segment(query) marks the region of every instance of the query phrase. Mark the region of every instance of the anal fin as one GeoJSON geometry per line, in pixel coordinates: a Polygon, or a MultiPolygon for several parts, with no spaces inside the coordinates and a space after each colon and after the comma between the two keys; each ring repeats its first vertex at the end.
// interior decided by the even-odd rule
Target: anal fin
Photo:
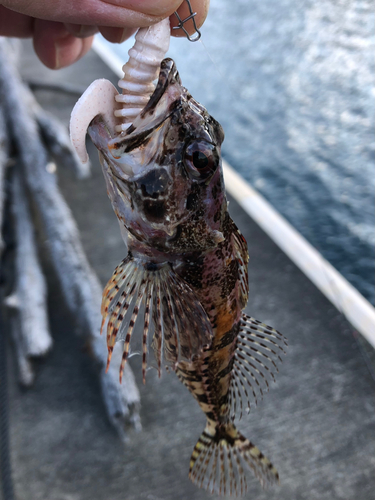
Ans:
{"type": "Polygon", "coordinates": [[[275,381],[275,374],[278,373],[278,366],[282,361],[281,355],[285,354],[285,349],[287,346],[286,338],[276,330],[243,313],[240,323],[240,326],[234,358],[231,383],[229,395],[229,414],[233,420],[236,416],[242,417],[243,410],[249,412],[252,405],[257,403],[269,389],[269,383],[271,380],[275,381]]]}

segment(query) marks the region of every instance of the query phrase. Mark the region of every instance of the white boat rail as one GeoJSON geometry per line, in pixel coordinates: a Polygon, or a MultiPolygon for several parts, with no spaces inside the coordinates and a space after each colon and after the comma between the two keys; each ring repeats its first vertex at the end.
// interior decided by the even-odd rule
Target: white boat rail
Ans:
{"type": "Polygon", "coordinates": [[[227,163],[223,160],[224,168],[224,177],[227,190],[252,219],[257,223],[282,250],[335,306],[348,320],[368,341],[375,348],[375,309],[322,255],[281,215],[227,163]]]}

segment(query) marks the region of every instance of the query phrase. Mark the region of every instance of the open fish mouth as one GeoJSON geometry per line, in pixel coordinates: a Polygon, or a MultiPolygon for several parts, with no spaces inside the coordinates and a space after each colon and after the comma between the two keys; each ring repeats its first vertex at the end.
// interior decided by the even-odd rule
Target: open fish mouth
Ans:
{"type": "Polygon", "coordinates": [[[162,125],[181,105],[181,83],[177,69],[173,60],[168,58],[162,61],[158,82],[156,87],[147,104],[127,130],[120,135],[109,140],[107,144],[107,149],[110,155],[111,163],[113,158],[115,164],[118,165],[122,172],[129,176],[128,180],[132,180],[132,174],[135,177],[144,170],[140,167],[145,161],[139,161],[139,154],[137,158],[138,165],[131,160],[132,152],[141,148],[149,142],[150,138],[162,125]]]}
{"type": "Polygon", "coordinates": [[[176,66],[173,60],[168,58],[162,61],[157,85],[147,104],[127,130],[119,135],[113,131],[102,115],[97,115],[91,122],[88,128],[88,132],[94,144],[106,159],[109,164],[114,175],[122,178],[131,181],[144,173],[146,165],[150,163],[153,153],[161,143],[162,137],[155,138],[163,124],[182,104],[182,86],[176,66]],[[155,148],[150,148],[151,138],[155,144],[155,148]]]}

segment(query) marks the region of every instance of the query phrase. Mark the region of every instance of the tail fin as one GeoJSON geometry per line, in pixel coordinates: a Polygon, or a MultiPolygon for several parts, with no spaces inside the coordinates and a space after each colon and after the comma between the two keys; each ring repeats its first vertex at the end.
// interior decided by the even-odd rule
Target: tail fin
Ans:
{"type": "Polygon", "coordinates": [[[247,490],[247,482],[245,471],[250,469],[260,481],[263,488],[279,482],[279,474],[269,460],[261,453],[259,449],[237,431],[232,423],[214,427],[208,423],[197,443],[191,456],[189,476],[193,483],[209,492],[224,495],[243,496],[247,490]]]}

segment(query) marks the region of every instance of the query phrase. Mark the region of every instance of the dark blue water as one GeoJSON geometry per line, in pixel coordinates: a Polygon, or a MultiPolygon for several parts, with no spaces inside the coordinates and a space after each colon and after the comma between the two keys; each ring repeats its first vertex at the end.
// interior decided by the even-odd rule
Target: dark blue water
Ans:
{"type": "MultiPolygon", "coordinates": [[[[202,43],[190,43],[186,40],[173,40],[169,54],[176,61],[183,83],[223,126],[226,134],[223,150],[224,157],[283,215],[367,298],[374,304],[375,250],[375,229],[374,60],[375,51],[373,2],[369,0],[276,0],[237,0],[233,2],[214,0],[208,18],[202,30],[202,43]]],[[[126,62],[126,52],[133,43],[129,42],[118,48],[126,62]]]]}

